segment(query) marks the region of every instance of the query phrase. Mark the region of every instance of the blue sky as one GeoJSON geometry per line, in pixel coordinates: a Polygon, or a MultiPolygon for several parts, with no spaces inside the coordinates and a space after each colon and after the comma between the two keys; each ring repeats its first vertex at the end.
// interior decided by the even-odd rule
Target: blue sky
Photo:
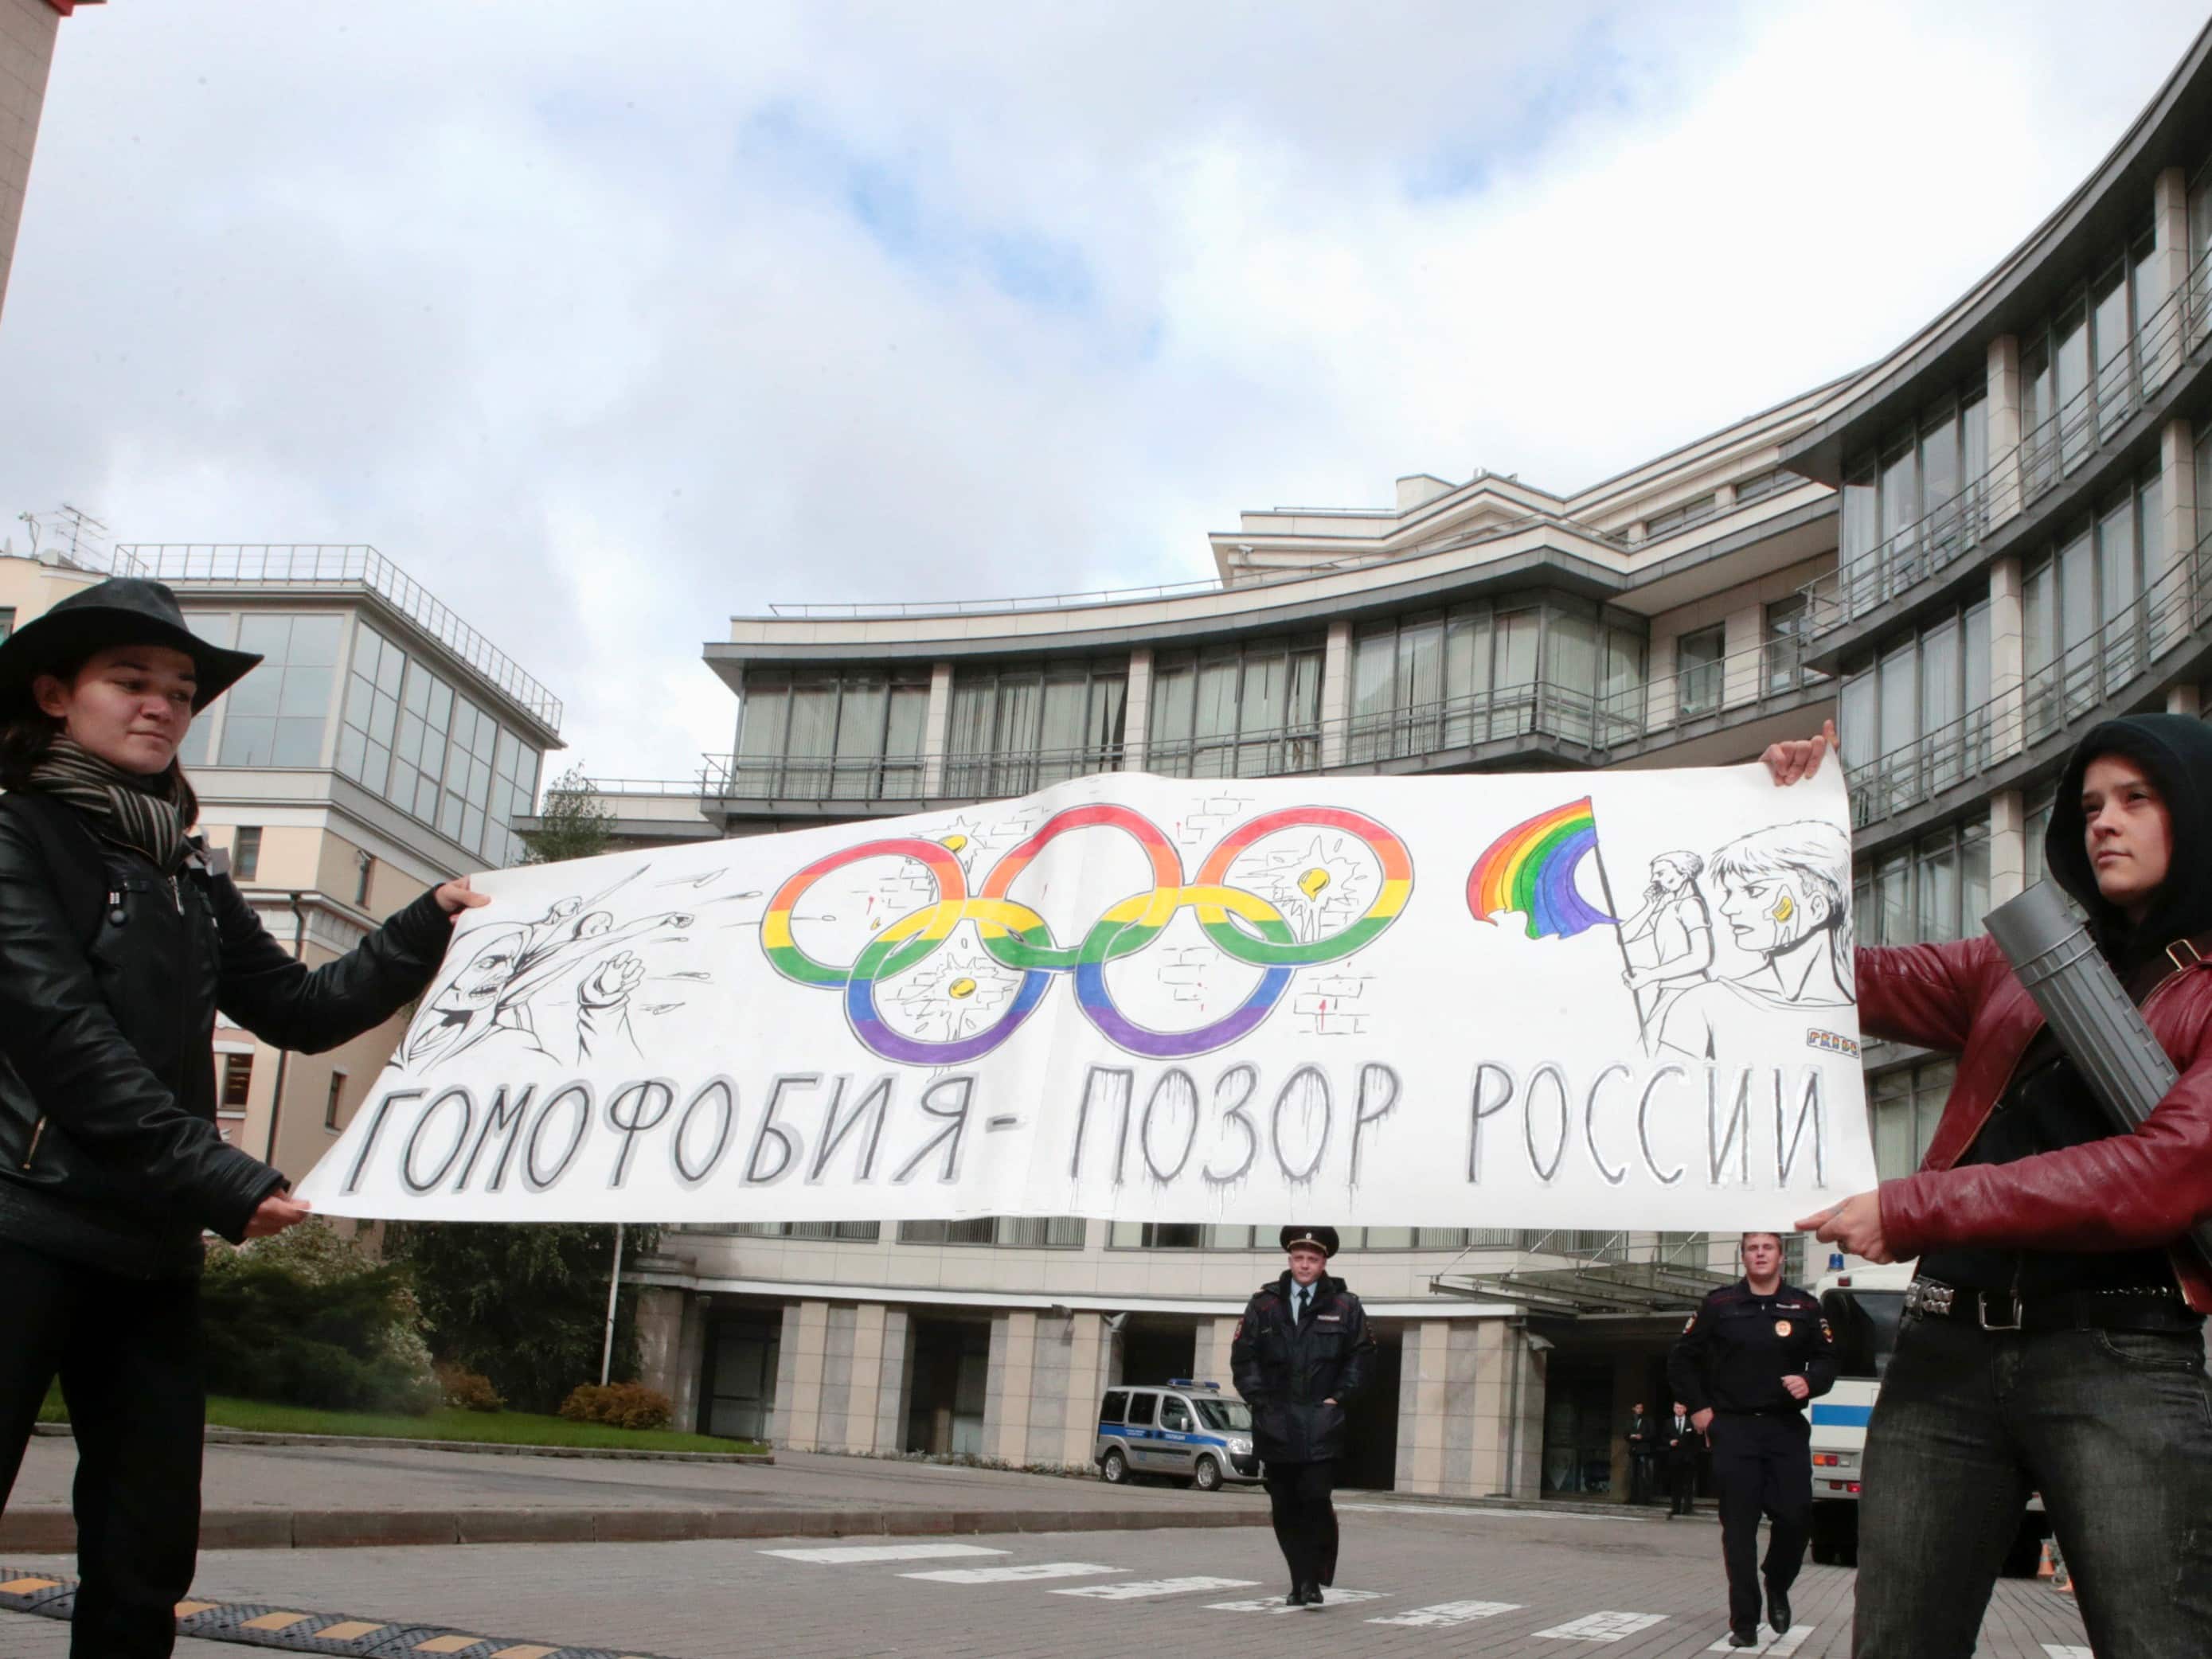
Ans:
{"type": "Polygon", "coordinates": [[[1491,469],[1570,489],[1838,374],[1893,346],[2003,256],[2117,140],[2202,23],[2188,5],[2139,0],[2119,28],[2055,3],[1808,4],[1123,3],[1097,8],[393,0],[243,8],[216,0],[83,9],[64,23],[0,337],[13,427],[0,460],[9,513],[76,501],[131,540],[374,542],[568,700],[571,757],[603,774],[682,775],[730,741],[733,701],[698,661],[700,643],[774,600],[1008,595],[1207,575],[1205,534],[1256,505],[1385,501],[1398,473],[1491,469]]]}

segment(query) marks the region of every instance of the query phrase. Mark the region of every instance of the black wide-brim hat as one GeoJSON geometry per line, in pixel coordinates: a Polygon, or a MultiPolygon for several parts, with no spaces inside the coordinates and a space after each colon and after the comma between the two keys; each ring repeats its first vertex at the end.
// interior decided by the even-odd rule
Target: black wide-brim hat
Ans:
{"type": "Polygon", "coordinates": [[[1339,1249],[1339,1235],[1335,1229],[1325,1226],[1285,1226],[1280,1231],[1281,1246],[1285,1252],[1302,1247],[1319,1249],[1326,1259],[1333,1257],[1339,1249]]]}
{"type": "Polygon", "coordinates": [[[192,708],[197,714],[263,659],[259,655],[216,646],[191,633],[173,592],[163,583],[138,578],[110,578],[67,597],[0,642],[0,719],[13,718],[33,706],[32,685],[38,674],[62,672],[101,649],[133,645],[160,645],[191,656],[197,674],[192,708]]]}

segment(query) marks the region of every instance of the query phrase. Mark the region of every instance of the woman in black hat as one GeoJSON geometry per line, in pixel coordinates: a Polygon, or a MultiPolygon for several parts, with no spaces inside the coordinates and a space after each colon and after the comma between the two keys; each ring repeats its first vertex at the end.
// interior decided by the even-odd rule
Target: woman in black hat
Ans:
{"type": "Polygon", "coordinates": [[[0,1345],[0,1504],[4,1505],[41,1401],[58,1376],[70,1413],[79,1462],[74,1495],[81,1571],[70,1652],[75,1659],[134,1659],[173,1652],[174,1612],[195,1571],[204,1402],[197,1281],[204,1231],[236,1241],[280,1232],[307,1214],[280,1172],[224,1142],[215,1124],[213,1034],[217,1010],[271,1044],[317,1052],[383,1023],[428,983],[459,909],[486,901],[459,880],[426,894],[344,958],[311,971],[277,945],[191,832],[198,803],[175,756],[194,715],[260,659],[211,646],[190,633],[169,588],[147,580],[109,580],[69,598],[0,644],[0,1281],[8,1287],[8,1336],[0,1345]]]}
{"type": "Polygon", "coordinates": [[[1231,1352],[1237,1391],[1254,1411],[1255,1449],[1262,1462],[1274,1530],[1291,1579],[1286,1604],[1318,1609],[1323,1603],[1323,1587],[1333,1583],[1338,1553],[1338,1528],[1332,1499],[1335,1466],[1345,1450],[1346,1404],[1364,1389],[1371,1375],[1376,1345],[1358,1298],[1325,1269],[1340,1241],[1334,1228],[1292,1226],[1279,1234],[1289,1263],[1281,1277],[1260,1287],[1240,1320],[1231,1352]]]}

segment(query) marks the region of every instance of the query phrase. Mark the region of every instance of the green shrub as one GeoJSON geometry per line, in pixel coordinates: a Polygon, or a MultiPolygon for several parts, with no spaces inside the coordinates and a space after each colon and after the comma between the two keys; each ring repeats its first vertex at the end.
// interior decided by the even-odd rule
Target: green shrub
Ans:
{"type": "Polygon", "coordinates": [[[672,1415],[672,1405],[666,1395],[634,1382],[605,1385],[584,1383],[573,1389],[560,1407],[559,1416],[569,1421],[601,1424],[624,1429],[657,1430],[667,1427],[672,1415]]]}
{"type": "Polygon", "coordinates": [[[459,1365],[440,1361],[432,1367],[447,1406],[482,1413],[498,1413],[507,1403],[485,1376],[459,1365]]]}
{"type": "Polygon", "coordinates": [[[443,1395],[431,1370],[419,1313],[404,1270],[371,1261],[319,1219],[272,1238],[210,1250],[201,1292],[210,1391],[295,1405],[419,1414],[438,1408],[443,1395]]]}

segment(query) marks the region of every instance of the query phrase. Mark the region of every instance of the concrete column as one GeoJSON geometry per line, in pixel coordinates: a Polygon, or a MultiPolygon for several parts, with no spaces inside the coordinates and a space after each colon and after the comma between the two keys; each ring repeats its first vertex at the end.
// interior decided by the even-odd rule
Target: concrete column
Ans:
{"type": "MultiPolygon", "coordinates": [[[[2187,283],[2190,262],[2186,171],[2177,166],[2162,170],[2154,179],[2154,259],[2160,283],[2154,303],[2182,292],[2187,283]]],[[[2159,331],[2160,337],[2153,341],[2141,368],[2146,394],[2164,382],[2179,363],[2189,343],[2177,319],[2175,327],[2159,331]]]]}
{"type": "Polygon", "coordinates": [[[1078,1397],[1079,1385],[1087,1389],[1091,1379],[1079,1373],[1075,1364],[1075,1315],[1036,1315],[1031,1404],[1024,1462],[1054,1465],[1067,1463],[1066,1450],[1072,1425],[1095,1426],[1097,1395],[1092,1390],[1086,1400],[1078,1397]]]}
{"type": "Polygon", "coordinates": [[[842,1444],[847,1450],[863,1453],[890,1449],[880,1444],[880,1398],[883,1383],[883,1357],[887,1309],[883,1304],[861,1304],[854,1311],[842,1444]]]}
{"type": "Polygon", "coordinates": [[[2019,458],[2021,398],[2018,338],[2007,335],[1991,339],[1986,351],[1986,404],[1987,443],[1991,468],[1986,507],[1988,523],[1993,526],[2015,515],[2022,507],[2019,458]]]}
{"type": "Polygon", "coordinates": [[[2021,562],[2016,556],[2008,556],[1994,561],[1990,568],[1990,637],[1991,760],[2001,759],[2019,752],[2025,741],[2024,645],[2021,562]]]}
{"type": "Polygon", "coordinates": [[[775,1443],[778,1448],[810,1450],[820,1449],[823,1376],[830,1305],[826,1301],[811,1300],[786,1304],[780,1351],[775,1443]]]}
{"type": "MultiPolygon", "coordinates": [[[[2024,796],[2019,790],[2005,790],[1992,795],[1989,804],[1990,899],[1992,908],[2018,896],[2026,885],[2027,856],[2024,796]]],[[[1972,928],[1979,930],[1980,917],[1966,918],[1972,928]]]]}
{"type": "Polygon", "coordinates": [[[696,1424],[703,1418],[708,1402],[702,1395],[705,1346],[711,1299],[702,1292],[685,1292],[683,1298],[683,1325],[676,1365],[677,1389],[670,1395],[675,1407],[672,1420],[676,1424],[696,1424]]]}
{"type": "Polygon", "coordinates": [[[1218,1382],[1225,1392],[1234,1392],[1231,1349],[1239,1320],[1234,1316],[1218,1316],[1200,1325],[1197,1338],[1198,1378],[1218,1382]]]}
{"type": "Polygon", "coordinates": [[[1426,1320],[1407,1325],[1402,1339],[1400,1413],[1396,1484],[1399,1490],[1438,1495],[1448,1490],[1445,1441],[1448,1379],[1453,1321],[1426,1320]]]}
{"type": "Polygon", "coordinates": [[[640,1361],[639,1379],[643,1385],[667,1395],[675,1407],[671,1421],[678,1426],[690,1423],[691,1414],[685,1410],[687,1401],[696,1402],[696,1368],[689,1377],[684,1374],[683,1360],[685,1292],[678,1289],[656,1285],[640,1286],[636,1297],[635,1328],[640,1361]]]}
{"type": "Polygon", "coordinates": [[[1757,701],[1761,684],[1764,607],[1754,604],[1729,611],[1724,621],[1723,707],[1735,707],[1757,701]]]}
{"type": "Polygon", "coordinates": [[[2159,568],[2146,571],[2147,582],[2185,561],[2199,539],[2195,456],[2195,435],[2192,422],[2183,417],[2166,422],[2160,431],[2161,495],[2166,516],[2165,545],[2159,568]]]}
{"type": "Polygon", "coordinates": [[[874,1444],[878,1452],[896,1453],[905,1449],[905,1440],[912,1386],[911,1317],[904,1309],[887,1308],[884,1311],[877,1396],[877,1417],[874,1444]]]}
{"type": "Polygon", "coordinates": [[[1486,1492],[1531,1498],[1540,1495],[1546,1379],[1545,1356],[1530,1349],[1525,1331],[1513,1331],[1502,1321],[1484,1321],[1486,1338],[1494,1330],[1496,1342],[1485,1341],[1477,1376],[1486,1378],[1494,1364],[1499,1382],[1486,1396],[1481,1421],[1492,1427],[1485,1436],[1490,1455],[1478,1458],[1478,1479],[1487,1478],[1486,1492]]]}
{"type": "Polygon", "coordinates": [[[1015,1310],[994,1316],[983,1435],[986,1455],[1018,1466],[1028,1462],[1036,1358],[1038,1316],[1032,1310],[1015,1310]]]}
{"type": "Polygon", "coordinates": [[[1736,495],[1736,486],[1732,483],[1717,485],[1713,492],[1717,511],[1723,513],[1732,508],[1735,503],[1736,495]]]}
{"type": "Polygon", "coordinates": [[[1148,743],[1150,689],[1154,651],[1147,645],[1131,649],[1126,680],[1122,770],[1148,770],[1147,746],[1148,743]]]}
{"type": "Polygon", "coordinates": [[[2201,718],[2203,711],[2200,687],[2191,684],[2179,684],[2169,688],[2166,696],[2166,712],[2191,718],[2201,718]]]}
{"type": "Polygon", "coordinates": [[[933,799],[943,794],[949,745],[953,665],[949,662],[933,663],[923,738],[923,796],[933,799]]]}
{"type": "Polygon", "coordinates": [[[1321,700],[1321,763],[1324,769],[1343,764],[1346,748],[1346,730],[1351,708],[1352,629],[1348,617],[1331,621],[1327,632],[1321,700]]]}
{"type": "Polygon", "coordinates": [[[1109,1384],[1108,1375],[1113,1344],[1102,1314],[1081,1311],[1066,1319],[1062,1344],[1066,1356],[1066,1404],[1055,1461],[1067,1468],[1091,1467],[1099,1396],[1109,1384]]]}
{"type": "MultiPolygon", "coordinates": [[[[845,1450],[850,1443],[859,1309],[854,1305],[829,1304],[823,1328],[823,1370],[817,1434],[817,1446],[825,1450],[845,1450]]],[[[872,1432],[872,1405],[871,1401],[869,1433],[872,1432]]]]}

